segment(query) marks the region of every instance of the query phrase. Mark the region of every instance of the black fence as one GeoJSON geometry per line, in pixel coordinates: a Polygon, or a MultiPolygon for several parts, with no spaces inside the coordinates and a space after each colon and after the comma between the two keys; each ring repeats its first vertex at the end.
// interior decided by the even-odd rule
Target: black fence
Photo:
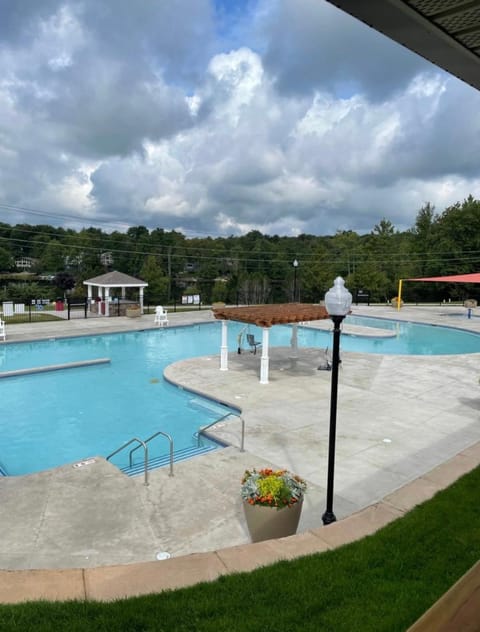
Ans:
{"type": "MultiPolygon", "coordinates": [[[[119,299],[108,300],[108,307],[105,301],[97,300],[91,301],[86,297],[82,298],[59,298],[54,301],[47,299],[34,299],[19,301],[12,300],[0,302],[0,315],[7,324],[26,323],[60,320],[82,319],[108,316],[113,317],[125,317],[127,309],[139,305],[134,301],[119,299]]],[[[163,303],[163,307],[172,312],[201,310],[209,307],[200,302],[185,302],[181,297],[179,301],[174,300],[169,304],[163,303]]],[[[158,301],[144,302],[143,314],[154,314],[156,306],[162,304],[158,301]]]]}
{"type": "Polygon", "coordinates": [[[57,320],[68,320],[76,318],[87,318],[88,312],[88,302],[86,298],[84,299],[67,299],[67,301],[60,299],[53,301],[46,299],[32,299],[25,301],[3,301],[0,305],[0,313],[4,321],[11,324],[29,322],[39,322],[57,320]]]}

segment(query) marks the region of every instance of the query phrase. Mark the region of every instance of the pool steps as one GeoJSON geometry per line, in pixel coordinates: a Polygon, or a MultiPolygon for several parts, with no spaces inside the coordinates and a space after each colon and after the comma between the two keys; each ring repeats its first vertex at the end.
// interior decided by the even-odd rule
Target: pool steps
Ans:
{"type": "Polygon", "coordinates": [[[96,358],[98,359],[85,360],[53,365],[49,365],[13,370],[0,372],[0,378],[4,378],[28,375],[32,374],[48,372],[59,370],[75,368],[110,363],[110,358],[96,358]]]}
{"type": "MultiPolygon", "coordinates": [[[[216,450],[218,446],[211,445],[199,446],[201,447],[193,446],[179,450],[174,452],[174,462],[182,461],[198,455],[204,454],[211,451],[216,450]]],[[[170,459],[169,453],[158,457],[149,458],[148,465],[148,470],[156,469],[164,466],[169,465],[170,459]]],[[[129,476],[136,476],[144,473],[144,462],[143,458],[137,463],[132,465],[132,467],[126,466],[119,469],[123,472],[129,476]]]]}

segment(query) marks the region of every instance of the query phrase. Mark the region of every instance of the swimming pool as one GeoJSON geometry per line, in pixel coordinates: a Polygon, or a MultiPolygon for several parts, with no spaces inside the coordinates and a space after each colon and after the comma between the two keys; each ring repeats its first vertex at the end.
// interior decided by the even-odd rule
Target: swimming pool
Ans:
{"type": "MultiPolygon", "coordinates": [[[[31,473],[97,455],[106,456],[134,436],[143,440],[160,430],[174,436],[176,457],[198,445],[194,434],[198,429],[232,410],[168,384],[162,377],[165,366],[178,359],[211,353],[219,347],[219,324],[125,333],[9,344],[0,346],[0,372],[98,358],[110,358],[107,364],[0,379],[0,464],[9,475],[31,473]]],[[[152,459],[169,454],[169,443],[160,436],[149,445],[149,455],[152,459]]],[[[128,450],[111,459],[119,467],[128,466],[128,450]]],[[[136,462],[143,460],[143,449],[135,453],[136,462]]],[[[214,446],[213,442],[202,440],[206,448],[214,446]]]]}
{"type": "Polygon", "coordinates": [[[383,338],[377,338],[361,337],[353,335],[343,335],[341,345],[344,350],[371,353],[407,355],[448,355],[474,353],[480,353],[480,334],[464,330],[451,326],[444,326],[428,325],[405,321],[398,321],[381,318],[363,317],[349,315],[344,322],[349,324],[372,328],[372,332],[377,328],[390,330],[394,336],[383,338]]]}
{"type": "MultiPolygon", "coordinates": [[[[10,476],[34,472],[97,455],[106,456],[134,436],[144,439],[160,429],[174,436],[176,452],[188,451],[198,445],[194,433],[201,427],[227,413],[229,409],[172,386],[162,379],[163,371],[168,364],[183,358],[219,354],[221,324],[215,323],[134,332],[0,345],[0,372],[99,358],[110,358],[108,364],[0,379],[0,464],[10,476]]],[[[378,319],[361,319],[349,316],[345,322],[372,327],[372,338],[342,335],[341,345],[343,350],[373,353],[461,353],[480,352],[480,336],[454,328],[436,327],[378,319]],[[374,336],[375,327],[392,329],[393,338],[379,338],[374,336]]],[[[298,345],[323,348],[331,345],[331,332],[299,327],[298,345]]],[[[271,329],[270,343],[273,347],[290,345],[291,330],[290,326],[276,326],[271,329]]],[[[230,322],[228,326],[228,344],[231,352],[237,349],[239,332],[246,328],[242,324],[230,322]]],[[[149,451],[154,459],[168,454],[168,445],[160,439],[150,444],[149,451]]],[[[121,467],[128,465],[128,450],[112,460],[121,467]]],[[[262,332],[255,327],[250,327],[258,340],[262,332]]],[[[138,462],[144,457],[138,449],[138,462]]]]}

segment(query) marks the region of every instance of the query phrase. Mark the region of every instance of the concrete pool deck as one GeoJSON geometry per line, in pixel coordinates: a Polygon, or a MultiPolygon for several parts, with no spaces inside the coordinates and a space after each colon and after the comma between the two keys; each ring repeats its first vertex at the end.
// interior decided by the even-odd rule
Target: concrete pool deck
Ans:
{"type": "MultiPolygon", "coordinates": [[[[219,355],[184,360],[167,367],[165,377],[179,385],[240,407],[246,426],[245,452],[239,452],[240,423],[236,419],[215,431],[232,447],[176,464],[171,478],[167,468],[151,471],[149,487],[144,486],[142,476],[129,479],[102,458],[78,468],[68,465],[29,476],[0,478],[0,603],[35,599],[111,599],[182,586],[284,559],[331,548],[373,532],[480,464],[479,354],[456,356],[381,356],[342,352],[338,403],[334,509],[339,522],[324,528],[320,520],[324,510],[330,398],[330,372],[318,370],[320,351],[301,348],[295,367],[290,362],[288,349],[271,349],[270,384],[259,384],[259,355],[230,353],[228,372],[219,372],[219,355]],[[245,469],[270,464],[290,469],[305,477],[310,483],[297,536],[250,545],[239,497],[239,481],[245,469]],[[156,554],[167,550],[172,558],[157,562],[156,554]]],[[[7,326],[7,341],[13,341],[150,328],[154,325],[152,314],[138,319],[102,318],[7,326]]],[[[463,307],[405,307],[399,312],[389,307],[353,306],[353,313],[456,326],[480,332],[480,318],[448,318],[452,313],[465,314],[463,307]]],[[[210,311],[169,313],[170,326],[214,320],[210,311]]],[[[313,324],[331,328],[330,320],[313,324]]]]}

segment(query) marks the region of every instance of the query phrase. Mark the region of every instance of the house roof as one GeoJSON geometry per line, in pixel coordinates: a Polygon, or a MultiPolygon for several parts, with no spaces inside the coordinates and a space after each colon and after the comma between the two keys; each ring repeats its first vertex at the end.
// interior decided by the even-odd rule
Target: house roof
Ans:
{"type": "Polygon", "coordinates": [[[271,327],[272,325],[285,324],[324,319],[329,317],[327,310],[324,306],[311,304],[291,303],[286,304],[262,305],[235,307],[223,307],[213,308],[214,317],[221,320],[230,320],[253,324],[263,327],[271,327]]]}
{"type": "Polygon", "coordinates": [[[83,284],[100,287],[147,287],[149,283],[118,271],[113,271],[84,281],[83,284]]]}
{"type": "Polygon", "coordinates": [[[480,0],[327,0],[332,4],[428,60],[480,90],[480,0]]]}

